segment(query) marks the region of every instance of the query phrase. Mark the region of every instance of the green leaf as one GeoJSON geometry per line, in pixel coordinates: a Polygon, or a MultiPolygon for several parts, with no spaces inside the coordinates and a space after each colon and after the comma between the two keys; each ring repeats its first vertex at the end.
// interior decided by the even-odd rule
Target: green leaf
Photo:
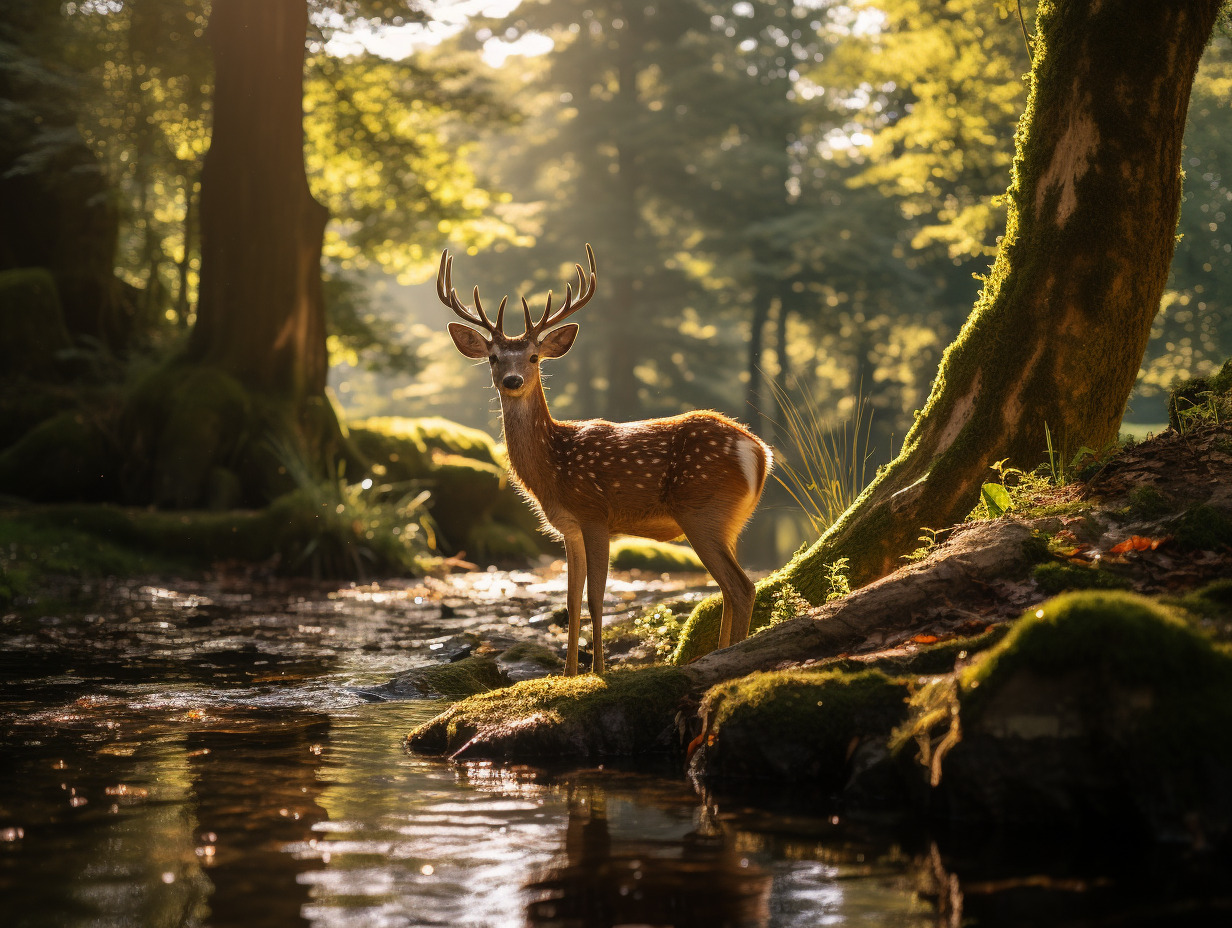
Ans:
{"type": "Polygon", "coordinates": [[[981,496],[991,518],[996,518],[1015,507],[1006,488],[999,484],[985,483],[981,489],[981,496]]]}

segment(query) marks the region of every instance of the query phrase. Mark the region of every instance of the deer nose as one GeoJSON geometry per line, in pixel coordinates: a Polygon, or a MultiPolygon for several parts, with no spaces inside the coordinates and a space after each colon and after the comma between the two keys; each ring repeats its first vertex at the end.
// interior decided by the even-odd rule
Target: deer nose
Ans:
{"type": "Polygon", "coordinates": [[[507,390],[515,390],[521,387],[524,382],[524,378],[516,374],[510,374],[503,377],[502,384],[507,390]]]}

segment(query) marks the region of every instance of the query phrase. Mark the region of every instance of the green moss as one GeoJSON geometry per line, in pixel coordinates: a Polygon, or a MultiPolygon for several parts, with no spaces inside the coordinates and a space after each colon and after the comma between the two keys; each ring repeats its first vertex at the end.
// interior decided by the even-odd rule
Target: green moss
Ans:
{"type": "Polygon", "coordinates": [[[469,558],[485,562],[500,561],[523,561],[537,556],[542,550],[537,538],[517,526],[499,522],[489,517],[471,526],[461,544],[469,558]]]}
{"type": "Polygon", "coordinates": [[[1193,619],[1194,626],[1225,646],[1232,642],[1232,578],[1216,581],[1200,589],[1191,591],[1181,596],[1165,598],[1163,601],[1182,610],[1182,614],[1193,619]]]}
{"type": "Polygon", "coordinates": [[[1174,510],[1175,505],[1172,499],[1152,485],[1146,484],[1134,489],[1129,495],[1129,502],[1124,513],[1129,518],[1142,521],[1158,519],[1174,510]]]}
{"type": "Polygon", "coordinates": [[[431,494],[429,507],[445,546],[454,551],[466,550],[465,545],[472,531],[490,518],[490,513],[503,491],[509,488],[506,472],[498,465],[457,455],[444,455],[437,458],[431,476],[425,483],[431,494]]]}
{"type": "Polygon", "coordinates": [[[422,418],[374,417],[353,423],[352,428],[373,432],[401,441],[406,449],[414,448],[418,457],[425,463],[439,454],[457,455],[495,465],[501,464],[496,451],[495,443],[487,433],[442,418],[432,417],[422,418]]]}
{"type": "Polygon", "coordinates": [[[118,460],[100,425],[84,412],[65,411],[47,420],[32,429],[13,445],[0,454],[0,492],[35,501],[95,500],[107,498],[115,493],[118,485],[118,460]]]}
{"type": "Polygon", "coordinates": [[[385,432],[371,426],[374,424],[394,428],[403,423],[416,421],[397,419],[378,419],[350,425],[349,434],[358,451],[377,468],[376,473],[380,478],[393,482],[409,481],[423,478],[431,470],[431,458],[418,430],[385,432]]]}
{"type": "Polygon", "coordinates": [[[1029,537],[1024,543],[1024,552],[1029,562],[1036,563],[1046,562],[1051,556],[1050,546],[1052,540],[1050,536],[1040,531],[1033,531],[1029,537]]]}
{"type": "Polygon", "coordinates": [[[1208,505],[1190,506],[1171,527],[1175,542],[1181,548],[1187,550],[1218,550],[1227,546],[1232,546],[1232,518],[1223,512],[1208,505]]]}
{"type": "Polygon", "coordinates": [[[1099,567],[1086,567],[1069,563],[1060,563],[1054,561],[1036,565],[1032,572],[1039,589],[1046,594],[1053,595],[1072,590],[1123,589],[1131,586],[1128,580],[1099,567]]]}
{"type": "Polygon", "coordinates": [[[96,579],[111,576],[126,576],[183,568],[163,554],[158,555],[136,551],[124,546],[102,540],[98,536],[60,522],[38,522],[0,515],[0,605],[7,606],[20,598],[35,597],[46,591],[51,578],[96,579]]]}
{"type": "Polygon", "coordinates": [[[691,571],[706,571],[704,566],[691,547],[682,544],[659,542],[641,538],[624,537],[616,540],[611,544],[610,555],[611,568],[625,570],[637,569],[653,572],[691,571]]]}
{"type": "Polygon", "coordinates": [[[59,386],[23,379],[0,384],[0,450],[7,449],[36,426],[69,409],[76,409],[79,405],[80,392],[59,386]]]}
{"type": "MultiPolygon", "coordinates": [[[[1023,671],[1042,677],[1055,678],[1077,673],[1101,686],[1114,683],[1122,687],[1150,687],[1186,704],[1190,709],[1222,687],[1218,697],[1208,708],[1212,711],[1232,713],[1232,659],[1214,649],[1211,643],[1168,608],[1131,592],[1086,592],[1065,593],[1024,614],[1006,638],[961,673],[964,713],[985,703],[1010,676],[1023,671]]],[[[1190,727],[1191,721],[1179,716],[1168,719],[1178,730],[1190,727]]]]}
{"type": "Polygon", "coordinates": [[[525,662],[535,664],[547,670],[556,670],[562,666],[563,662],[557,653],[550,648],[536,642],[526,641],[516,643],[500,654],[499,661],[503,664],[518,662],[525,662]]]}
{"type": "Polygon", "coordinates": [[[852,674],[834,671],[787,670],[759,673],[711,688],[704,700],[702,714],[709,721],[706,772],[722,776],[761,776],[816,781],[823,789],[838,790],[844,783],[853,740],[868,736],[885,737],[906,716],[907,683],[871,669],[852,674]]]}
{"type": "Polygon", "coordinates": [[[0,339],[0,373],[6,376],[22,373],[36,377],[54,373],[57,353],[71,347],[72,341],[65,326],[63,313],[57,288],[51,273],[45,268],[23,268],[0,271],[0,339]]]}
{"type": "Polygon", "coordinates": [[[660,736],[671,725],[678,702],[689,689],[689,678],[674,668],[654,667],[612,672],[602,677],[590,674],[574,677],[545,677],[465,699],[409,734],[408,745],[419,753],[451,754],[469,743],[485,742],[485,756],[540,756],[558,754],[640,753],[661,749],[660,736]]]}
{"type": "Polygon", "coordinates": [[[1218,617],[1232,614],[1232,579],[1222,579],[1169,601],[1189,611],[1205,617],[1218,617]]]}
{"type": "MultiPolygon", "coordinates": [[[[1232,826],[1226,801],[1232,767],[1232,746],[1223,734],[1232,726],[1232,656],[1190,625],[1172,609],[1126,591],[1065,593],[1028,612],[1002,642],[957,675],[957,689],[950,692],[948,715],[957,702],[962,740],[951,740],[941,783],[957,813],[1036,823],[1053,820],[1079,827],[1098,822],[1175,838],[1186,835],[1195,820],[1214,842],[1232,826]]],[[[932,708],[945,709],[941,693],[932,708]]]]}
{"type": "Polygon", "coordinates": [[[1211,390],[1217,394],[1225,395],[1232,392],[1232,358],[1226,361],[1218,372],[1209,378],[1209,386],[1211,390]]]}
{"type": "Polygon", "coordinates": [[[458,698],[488,692],[506,685],[508,681],[492,657],[471,656],[455,662],[429,665],[400,676],[400,684],[404,686],[411,682],[422,694],[458,698]]]}

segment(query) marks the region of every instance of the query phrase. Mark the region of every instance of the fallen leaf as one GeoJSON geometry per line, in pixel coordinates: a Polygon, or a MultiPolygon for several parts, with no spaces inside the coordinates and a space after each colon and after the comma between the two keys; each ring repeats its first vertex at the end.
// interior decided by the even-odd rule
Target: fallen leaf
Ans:
{"type": "Polygon", "coordinates": [[[1147,536],[1133,535],[1111,548],[1108,553],[1115,554],[1123,554],[1131,551],[1138,552],[1149,550],[1155,550],[1161,545],[1168,541],[1170,536],[1159,538],[1152,538],[1147,536]]]}

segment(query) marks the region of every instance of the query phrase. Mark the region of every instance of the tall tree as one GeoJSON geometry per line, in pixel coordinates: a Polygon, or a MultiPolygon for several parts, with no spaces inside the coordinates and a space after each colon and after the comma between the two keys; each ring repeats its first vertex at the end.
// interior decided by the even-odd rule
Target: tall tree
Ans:
{"type": "Polygon", "coordinates": [[[199,305],[188,348],[189,359],[208,363],[234,375],[246,386],[296,399],[323,393],[326,379],[325,322],[319,265],[328,211],[312,197],[305,170],[302,119],[303,77],[308,8],[304,0],[266,0],[258,5],[238,0],[215,0],[208,29],[215,62],[214,117],[210,148],[203,166],[200,210],[202,265],[199,305]]]}
{"type": "MultiPolygon", "coordinates": [[[[1179,4],[1158,0],[1089,4],[1051,1],[1040,3],[1028,105],[1019,126],[1005,233],[991,275],[963,331],[947,351],[928,403],[905,440],[902,452],[816,545],[763,585],[762,596],[789,579],[807,598],[824,599],[826,566],[847,557],[852,581],[861,584],[888,573],[914,544],[921,527],[953,525],[970,510],[994,460],[1033,468],[1040,458],[1047,427],[1062,450],[1103,447],[1114,440],[1168,276],[1180,200],[1182,139],[1194,75],[1221,6],[1219,0],[1179,4]]],[[[679,659],[711,647],[717,627],[715,604],[706,602],[694,612],[679,659]]]]}

